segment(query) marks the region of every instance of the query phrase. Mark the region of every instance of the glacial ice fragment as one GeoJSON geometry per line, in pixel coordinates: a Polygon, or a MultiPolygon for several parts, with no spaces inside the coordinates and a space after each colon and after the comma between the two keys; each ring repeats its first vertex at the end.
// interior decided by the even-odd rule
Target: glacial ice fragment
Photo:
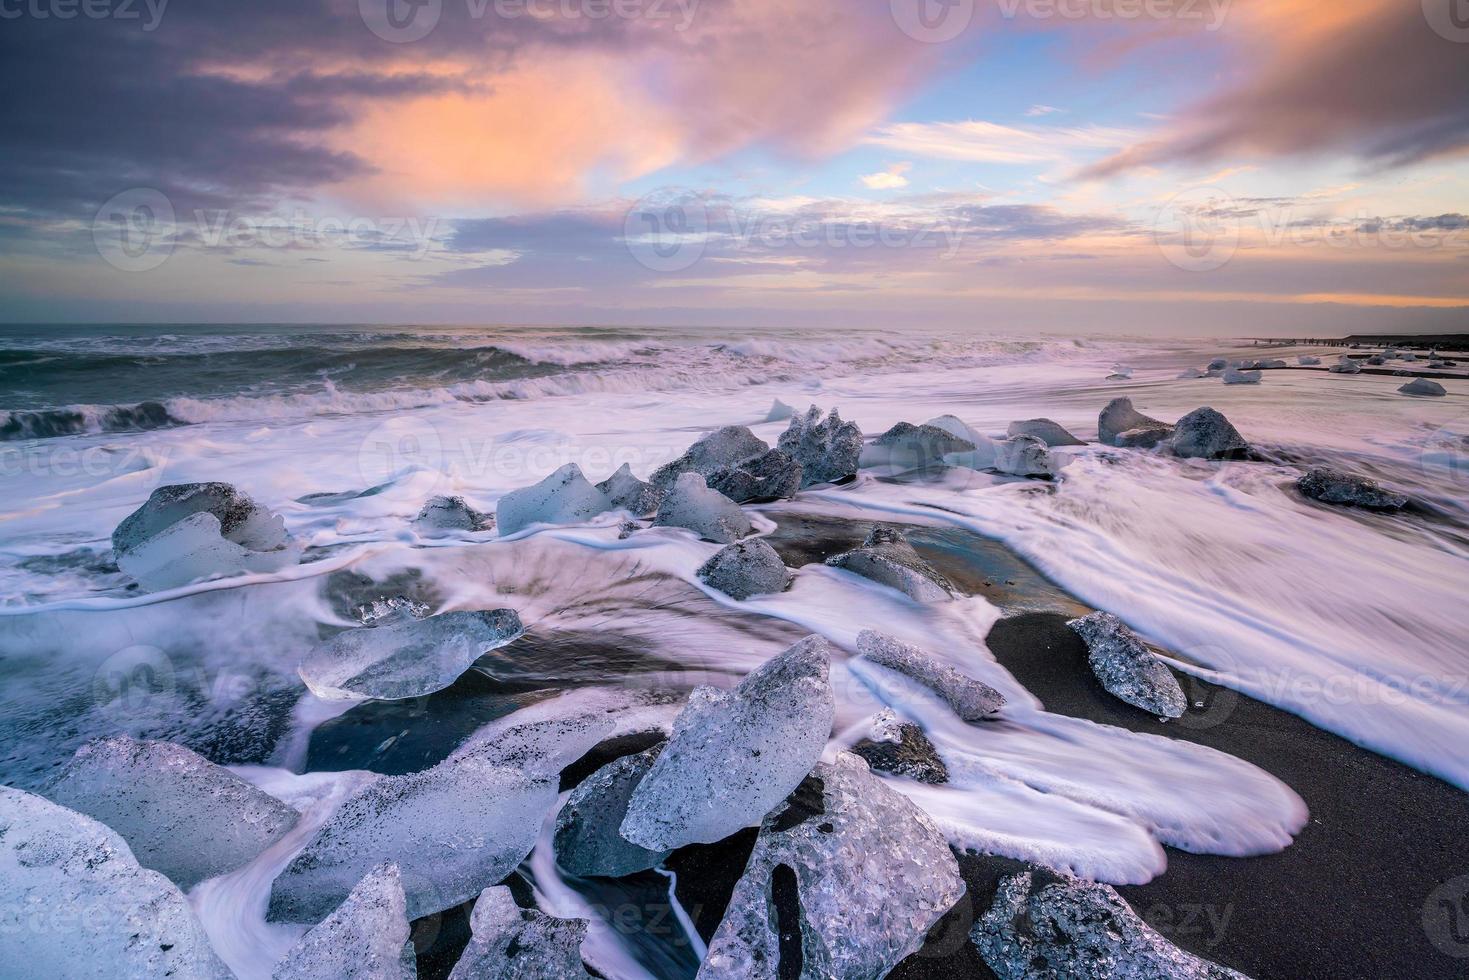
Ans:
{"type": "Polygon", "coordinates": [[[272,980],[413,980],[417,976],[405,897],[398,865],[387,863],[374,868],[355,886],[342,904],[319,924],[308,931],[286,954],[272,974],[272,980]]]}
{"type": "Polygon", "coordinates": [[[1319,357],[1308,355],[1300,355],[1297,359],[1298,364],[1302,366],[1319,366],[1322,362],[1319,357]]]}
{"type": "Polygon", "coordinates": [[[786,421],[794,417],[795,411],[793,407],[786,404],[777,398],[773,402],[771,407],[765,419],[766,422],[786,421]]]}
{"type": "Polygon", "coordinates": [[[555,860],[565,871],[580,877],[622,877],[655,867],[667,857],[670,851],[645,849],[624,839],[619,832],[634,790],[651,769],[662,749],[661,745],[644,752],[619,758],[599,769],[573,790],[557,817],[554,839],[555,860]]]}
{"type": "Polygon", "coordinates": [[[794,497],[801,487],[802,469],[790,455],[780,449],[772,449],[762,454],[729,467],[722,468],[707,476],[707,485],[737,503],[774,501],[794,497]]]}
{"type": "Polygon", "coordinates": [[[1296,487],[1306,497],[1328,504],[1361,507],[1365,509],[1389,511],[1401,510],[1410,501],[1406,495],[1387,490],[1374,481],[1324,468],[1314,468],[1297,482],[1296,487]]]}
{"type": "Polygon", "coordinates": [[[1070,621],[1067,625],[1085,641],[1089,651],[1089,663],[1104,688],[1119,699],[1160,717],[1180,718],[1187,710],[1187,701],[1178,682],[1164,663],[1145,648],[1135,634],[1116,616],[1103,612],[1095,612],[1086,617],[1070,621]]]}
{"type": "Polygon", "coordinates": [[[680,527],[695,531],[700,537],[718,543],[732,543],[751,533],[753,527],[739,506],[719,492],[709,489],[703,476],[690,472],[680,476],[671,491],[665,495],[654,522],[657,526],[680,527]]]}
{"type": "Polygon", "coordinates": [[[612,508],[613,504],[606,494],[591,485],[575,463],[565,465],[537,484],[508,493],[500,499],[495,513],[500,536],[509,536],[535,524],[572,524],[581,523],[612,508]]]}
{"type": "Polygon", "coordinates": [[[836,482],[855,475],[858,469],[863,446],[861,430],[853,423],[843,421],[835,409],[823,420],[821,410],[813,405],[805,414],[794,416],[786,432],[780,436],[779,447],[800,463],[803,473],[802,488],[818,484],[836,482]]]}
{"type": "Polygon", "coordinates": [[[860,548],[828,559],[826,565],[844,569],[900,591],[919,602],[940,601],[954,597],[955,589],[938,571],[921,558],[898,529],[879,525],[873,529],[860,548]]]}
{"type": "Polygon", "coordinates": [[[917,426],[904,422],[895,425],[862,451],[859,463],[864,467],[890,467],[900,470],[911,470],[942,464],[946,455],[953,453],[972,453],[977,448],[973,442],[954,435],[945,429],[929,424],[917,426]]]}
{"type": "Polygon", "coordinates": [[[905,675],[934,691],[950,705],[958,716],[967,722],[978,722],[998,712],[1005,705],[1005,698],[998,691],[983,683],[967,676],[914,647],[872,630],[864,630],[857,636],[857,649],[861,657],[878,665],[905,675]]]}
{"type": "Polygon", "coordinates": [[[1099,440],[1106,445],[1118,445],[1117,437],[1123,433],[1138,429],[1151,430],[1172,430],[1172,425],[1136,412],[1130,398],[1122,397],[1114,400],[1108,404],[1099,417],[1099,440]]]}
{"type": "Polygon", "coordinates": [[[486,530],[494,526],[495,518],[493,514],[485,514],[471,507],[463,496],[435,496],[426,503],[414,520],[415,526],[426,532],[454,531],[475,532],[486,530]]]}
{"type": "Polygon", "coordinates": [[[851,752],[864,760],[875,771],[885,772],[930,784],[945,784],[948,780],[948,768],[921,727],[911,722],[900,720],[892,709],[886,708],[874,716],[869,735],[853,745],[851,752]]]}
{"type": "Polygon", "coordinates": [[[1338,363],[1329,367],[1329,372],[1338,374],[1355,375],[1360,373],[1362,369],[1361,364],[1356,360],[1347,355],[1342,355],[1338,363]]]}
{"type": "Polygon", "coordinates": [[[763,540],[753,539],[728,546],[709,559],[698,571],[698,577],[711,587],[739,600],[745,600],[755,595],[780,593],[786,589],[790,581],[789,571],[773,548],[763,540]]]}
{"type": "Polygon", "coordinates": [[[470,918],[472,937],[448,980],[587,980],[590,976],[581,960],[580,947],[587,934],[589,923],[586,919],[561,919],[516,906],[509,887],[499,886],[485,889],[476,902],[470,918]]]}
{"type": "Polygon", "coordinates": [[[1181,457],[1216,460],[1246,458],[1250,452],[1249,444],[1222,413],[1208,407],[1202,407],[1190,413],[1178,422],[1171,443],[1174,453],[1181,457]]]}
{"type": "Polygon", "coordinates": [[[232,773],[184,747],[163,741],[140,741],[121,735],[93,741],[81,747],[43,791],[52,801],[100,821],[126,840],[139,864],[165,875],[186,890],[203,880],[235,870],[255,858],[296,823],[298,812],[232,773]]]}
{"type": "Polygon", "coordinates": [[[1009,427],[1007,434],[1011,437],[1025,435],[1038,438],[1051,448],[1081,446],[1086,444],[1056,422],[1047,417],[1013,422],[1009,427]]]}
{"type": "Polygon", "coordinates": [[[1414,396],[1441,397],[1446,396],[1447,392],[1443,385],[1426,378],[1418,378],[1413,381],[1400,387],[1398,391],[1403,394],[1414,396]]]}
{"type": "Polygon", "coordinates": [[[1257,370],[1247,370],[1227,369],[1223,375],[1223,383],[1227,385],[1253,385],[1261,383],[1263,376],[1262,372],[1257,370]]]}
{"type": "Polygon", "coordinates": [[[727,426],[706,435],[696,442],[679,458],[659,468],[653,475],[651,482],[660,495],[670,493],[682,476],[691,472],[707,478],[719,471],[763,455],[771,448],[744,426],[727,426]]]}
{"type": "Polygon", "coordinates": [[[614,508],[626,510],[635,515],[642,516],[649,514],[656,510],[659,495],[653,486],[638,479],[632,474],[630,464],[625,463],[607,480],[598,484],[596,489],[607,496],[614,508]]]}
{"type": "Polygon", "coordinates": [[[1045,442],[1037,437],[1026,435],[1018,435],[994,443],[995,453],[994,467],[998,472],[1021,477],[1052,479],[1058,475],[1060,468],[1058,460],[1051,454],[1045,442]]]}

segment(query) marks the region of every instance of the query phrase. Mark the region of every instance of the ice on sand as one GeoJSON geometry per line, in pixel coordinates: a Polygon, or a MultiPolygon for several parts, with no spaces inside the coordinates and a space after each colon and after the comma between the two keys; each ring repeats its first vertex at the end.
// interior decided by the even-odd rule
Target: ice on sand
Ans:
{"type": "Polygon", "coordinates": [[[564,525],[582,523],[599,514],[612,509],[614,505],[608,495],[589,483],[578,466],[573,463],[562,467],[536,485],[510,492],[501,498],[496,509],[496,523],[501,536],[509,536],[536,524],[564,525]]]}
{"type": "Polygon", "coordinates": [[[1078,439],[1064,427],[1049,418],[1038,418],[1010,423],[1007,433],[1009,437],[1024,435],[1032,436],[1041,440],[1049,447],[1070,447],[1086,445],[1083,441],[1078,439]]]}
{"type": "Polygon", "coordinates": [[[1114,400],[1107,405],[1099,416],[1099,440],[1106,445],[1118,445],[1118,436],[1136,430],[1164,431],[1170,434],[1173,427],[1169,424],[1142,414],[1135,409],[1130,398],[1123,397],[1114,400]]]}
{"type": "Polygon", "coordinates": [[[343,631],[312,650],[297,670],[314,695],[325,700],[401,700],[427,695],[451,686],[479,657],[518,638],[524,630],[514,610],[447,613],[421,620],[404,617],[385,624],[343,631]]]}
{"type": "Polygon", "coordinates": [[[1187,710],[1187,701],[1179,684],[1166,665],[1144,647],[1136,635],[1116,616],[1103,612],[1097,612],[1066,624],[1083,639],[1088,647],[1090,666],[1107,691],[1121,700],[1161,717],[1180,718],[1187,710]]]}
{"type": "Polygon", "coordinates": [[[1171,443],[1174,453],[1181,457],[1217,460],[1247,458],[1250,453],[1250,445],[1222,413],[1207,406],[1190,413],[1178,422],[1171,443]]]}
{"type": "Polygon", "coordinates": [[[942,575],[918,555],[901,531],[895,528],[880,526],[874,528],[860,548],[828,559],[826,565],[844,569],[900,591],[919,602],[934,602],[952,598],[955,590],[942,575]]]}
{"type": "Polygon", "coordinates": [[[904,422],[894,426],[863,450],[860,460],[863,467],[884,466],[904,470],[926,467],[942,463],[948,454],[975,452],[977,446],[971,441],[955,435],[946,429],[930,424],[919,426],[904,422]]]}
{"type": "Polygon", "coordinates": [[[450,975],[450,980],[585,980],[590,976],[582,962],[580,948],[588,932],[589,920],[556,918],[531,909],[517,907],[509,887],[498,886],[485,889],[476,902],[470,918],[472,937],[450,975]]]}
{"type": "Polygon", "coordinates": [[[1263,373],[1257,370],[1251,371],[1232,369],[1225,370],[1223,377],[1223,383],[1227,385],[1248,385],[1261,384],[1263,373]]]}
{"type": "Polygon", "coordinates": [[[271,980],[413,980],[417,975],[406,902],[398,866],[389,862],[370,871],[334,912],[304,935],[275,968],[271,980]]]}
{"type": "Polygon", "coordinates": [[[592,774],[571,793],[557,817],[554,839],[554,851],[558,865],[573,875],[618,878],[652,868],[662,862],[670,852],[643,848],[622,838],[619,832],[633,792],[652,767],[663,746],[659,746],[644,752],[617,759],[592,774]]]}
{"type": "Polygon", "coordinates": [[[747,599],[755,595],[781,593],[790,583],[790,574],[777,552],[763,540],[755,539],[730,545],[709,559],[697,572],[699,578],[711,587],[739,600],[747,599]]]}
{"type": "Polygon", "coordinates": [[[738,505],[722,494],[708,487],[703,476],[690,472],[680,476],[671,491],[664,497],[655,520],[657,526],[680,527],[692,530],[705,539],[718,543],[732,543],[752,533],[752,525],[738,505]]]}
{"type": "Polygon", "coordinates": [[[995,443],[995,457],[994,468],[999,472],[1016,476],[1051,479],[1058,475],[1060,467],[1058,460],[1051,454],[1046,443],[1038,437],[1027,435],[1018,435],[995,443]]]}
{"type": "Polygon", "coordinates": [[[862,658],[880,666],[903,674],[931,689],[948,703],[958,716],[967,722],[976,722],[996,713],[1005,705],[1005,698],[998,691],[936,660],[921,650],[872,630],[865,630],[857,636],[857,650],[862,658]]]}
{"type": "Polygon", "coordinates": [[[683,475],[693,473],[708,478],[720,471],[764,455],[772,448],[744,426],[728,426],[708,434],[696,442],[679,458],[661,467],[652,475],[651,482],[660,494],[670,493],[683,475]]]}
{"type": "Polygon", "coordinates": [[[140,865],[163,873],[183,889],[238,868],[252,860],[296,823],[297,812],[239,777],[182,746],[162,741],[138,741],[124,735],[97,740],[82,747],[43,791],[52,801],[102,822],[125,839],[140,865]]]}
{"type": "Polygon", "coordinates": [[[779,448],[787,453],[802,466],[802,487],[839,481],[855,475],[858,469],[863,446],[861,430],[853,423],[843,421],[835,409],[824,420],[820,408],[813,406],[804,414],[793,417],[787,430],[779,438],[779,448]]]}
{"type": "Polygon", "coordinates": [[[819,758],[828,740],[835,711],[834,695],[829,682],[830,649],[825,639],[813,635],[754,670],[731,692],[700,686],[675,722],[671,739],[633,794],[620,834],[629,841],[654,851],[672,849],[693,843],[713,843],[758,822],[799,784],[819,758]]]}
{"type": "Polygon", "coordinates": [[[947,841],[930,818],[906,797],[887,787],[858,757],[841,752],[833,765],[819,764],[785,804],[766,818],[748,863],[698,975],[705,980],[722,977],[775,977],[795,974],[793,963],[783,962],[788,946],[799,944],[802,977],[882,978],[924,943],[929,929],[960,900],[966,889],[947,841]]]}
{"type": "Polygon", "coordinates": [[[1398,391],[1403,394],[1416,396],[1439,397],[1445,397],[1447,392],[1443,385],[1425,378],[1419,378],[1400,387],[1398,391]]]}
{"type": "Polygon", "coordinates": [[[1373,510],[1395,511],[1403,509],[1410,501],[1406,495],[1385,489],[1375,481],[1323,468],[1316,468],[1311,470],[1296,483],[1298,491],[1308,498],[1332,505],[1355,506],[1373,510]]]}
{"type": "Polygon", "coordinates": [[[596,489],[608,497],[615,508],[626,510],[637,516],[643,516],[656,510],[659,495],[653,486],[638,479],[632,473],[630,465],[625,463],[607,480],[597,485],[596,489]]]}
{"type": "Polygon", "coordinates": [[[472,533],[487,530],[495,525],[495,515],[483,513],[475,509],[461,496],[437,496],[430,499],[415,518],[414,523],[420,530],[431,533],[460,531],[472,533]]]}
{"type": "Polygon", "coordinates": [[[32,794],[0,786],[0,958],[5,976],[17,980],[145,980],[168,976],[196,980],[231,976],[215,955],[202,928],[181,891],[161,873],[141,868],[123,839],[101,823],[32,794]],[[48,930],[45,936],[36,936],[37,925],[48,930]]]}

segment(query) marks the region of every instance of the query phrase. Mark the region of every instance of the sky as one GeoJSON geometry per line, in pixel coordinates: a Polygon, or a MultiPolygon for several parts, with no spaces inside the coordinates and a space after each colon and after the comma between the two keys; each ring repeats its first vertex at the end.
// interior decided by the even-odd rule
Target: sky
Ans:
{"type": "Polygon", "coordinates": [[[1338,335],[1356,331],[1469,330],[1469,16],[1461,0],[722,0],[0,0],[0,322],[350,322],[875,327],[1275,336],[1338,335]]]}

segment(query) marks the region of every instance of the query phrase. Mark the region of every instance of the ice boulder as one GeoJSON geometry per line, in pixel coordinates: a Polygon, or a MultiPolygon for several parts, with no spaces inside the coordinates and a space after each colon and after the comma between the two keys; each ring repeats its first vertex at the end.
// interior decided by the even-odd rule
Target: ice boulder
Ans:
{"type": "Polygon", "coordinates": [[[511,492],[502,497],[497,506],[496,516],[500,536],[509,536],[535,524],[573,524],[585,522],[596,515],[612,509],[614,505],[607,495],[589,483],[575,463],[564,466],[536,485],[511,492]]]}
{"type": "Polygon", "coordinates": [[[415,527],[430,533],[448,531],[478,532],[494,527],[495,515],[482,513],[470,506],[462,496],[437,496],[430,499],[419,512],[414,521],[415,527]]]}
{"type": "Polygon", "coordinates": [[[706,435],[696,442],[679,458],[659,468],[653,475],[651,482],[661,496],[672,491],[681,476],[692,473],[708,478],[722,469],[727,469],[767,453],[770,447],[744,426],[727,426],[706,435]]]}
{"type": "Polygon", "coordinates": [[[1227,385],[1253,385],[1261,383],[1263,376],[1261,371],[1255,370],[1245,370],[1227,369],[1223,375],[1223,383],[1227,385]]]}
{"type": "Polygon", "coordinates": [[[1060,463],[1050,452],[1046,443],[1037,437],[1028,435],[1018,435],[994,443],[995,454],[994,469],[1001,473],[1022,477],[1052,479],[1059,475],[1060,463]]]}
{"type": "Polygon", "coordinates": [[[764,421],[769,422],[785,421],[794,417],[795,409],[791,406],[786,404],[777,398],[773,402],[771,407],[764,421]]]}
{"type": "Polygon", "coordinates": [[[1302,355],[1297,358],[1298,364],[1302,366],[1319,366],[1323,361],[1318,357],[1307,355],[1302,355]]]}
{"type": "Polygon", "coordinates": [[[268,914],[272,920],[315,923],[329,915],[373,868],[391,861],[402,869],[409,921],[462,904],[508,875],[534,847],[545,816],[557,798],[560,771],[612,730],[612,722],[571,719],[521,725],[501,724],[472,738],[465,746],[431,769],[409,775],[377,777],[349,796],[273,883],[268,914]]]}
{"type": "Polygon", "coordinates": [[[118,567],[148,591],[162,591],[216,576],[275,571],[298,562],[302,548],[287,535],[283,519],[262,507],[227,483],[207,483],[167,486],[155,490],[145,504],[118,525],[111,538],[118,567]]]}
{"type": "Polygon", "coordinates": [[[1195,380],[1210,377],[1210,372],[1196,368],[1186,368],[1175,377],[1179,380],[1195,380]]]}
{"type": "Polygon", "coordinates": [[[1048,418],[1033,419],[1013,422],[1008,429],[1008,437],[1029,436],[1039,439],[1049,447],[1069,447],[1086,445],[1083,441],[1077,438],[1061,425],[1048,418]]]}
{"type": "Polygon", "coordinates": [[[626,816],[633,792],[652,768],[662,749],[661,745],[642,753],[622,757],[599,769],[573,790],[557,817],[554,838],[554,851],[557,862],[567,872],[580,877],[622,877],[655,867],[667,857],[670,851],[645,849],[622,838],[618,830],[626,816]]]}
{"type": "Polygon", "coordinates": [[[1414,396],[1441,397],[1446,396],[1447,392],[1443,385],[1425,378],[1418,378],[1413,381],[1400,387],[1398,391],[1403,394],[1414,396]]]}
{"type": "Polygon", "coordinates": [[[1402,353],[1399,359],[1404,362],[1417,362],[1419,359],[1415,353],[1411,352],[1402,353]]]}
{"type": "Polygon", "coordinates": [[[516,611],[503,609],[494,611],[452,612],[423,619],[397,617],[378,625],[342,631],[309,652],[297,671],[313,694],[325,700],[403,700],[428,695],[448,687],[485,653],[514,641],[524,633],[516,611]]]}
{"type": "Polygon", "coordinates": [[[1130,399],[1125,397],[1116,399],[1109,403],[1099,416],[1099,440],[1106,445],[1117,445],[1117,437],[1123,433],[1138,429],[1151,430],[1171,430],[1172,426],[1159,420],[1144,415],[1136,411],[1130,399]]]}
{"type": "Polygon", "coordinates": [[[879,525],[872,530],[860,548],[827,559],[826,565],[844,569],[900,591],[919,602],[932,602],[952,598],[955,593],[953,586],[935,569],[919,556],[900,529],[879,525]]]}
{"type": "Polygon", "coordinates": [[[744,600],[756,595],[781,593],[786,589],[790,581],[789,571],[773,548],[763,540],[753,539],[728,546],[709,559],[698,571],[698,577],[711,587],[739,600],[744,600]]]}
{"type": "Polygon", "coordinates": [[[1394,511],[1400,510],[1408,504],[1409,498],[1405,495],[1387,490],[1374,481],[1323,468],[1316,468],[1311,470],[1296,483],[1297,490],[1308,498],[1332,505],[1354,506],[1372,510],[1394,511]]]}
{"type": "Polygon", "coordinates": [[[708,487],[704,477],[690,471],[680,476],[670,491],[664,496],[654,523],[658,526],[686,528],[695,532],[702,538],[718,543],[732,543],[752,533],[752,525],[740,507],[724,495],[708,487]]]}
{"type": "Polygon", "coordinates": [[[1216,460],[1247,458],[1251,447],[1224,415],[1209,407],[1203,407],[1191,412],[1177,423],[1171,444],[1174,453],[1180,457],[1216,460]]]}
{"type": "Polygon", "coordinates": [[[657,509],[659,494],[653,486],[638,479],[633,475],[629,464],[624,464],[609,479],[597,485],[596,489],[607,496],[614,508],[626,510],[640,517],[649,514],[657,509]]]}
{"type": "Polygon", "coordinates": [[[901,470],[919,469],[942,463],[947,454],[975,452],[975,443],[954,435],[945,429],[929,424],[917,426],[904,422],[897,424],[864,449],[859,459],[862,467],[891,467],[901,470]]]}
{"type": "Polygon", "coordinates": [[[933,744],[918,725],[899,719],[893,709],[883,709],[874,718],[867,736],[856,743],[851,750],[853,754],[859,756],[875,771],[885,772],[922,782],[936,785],[948,782],[948,769],[933,744]]]}
{"type": "Polygon", "coordinates": [[[1225,358],[1214,358],[1208,365],[1208,370],[1212,372],[1222,372],[1230,367],[1230,362],[1225,358]]]}
{"type": "Polygon", "coordinates": [[[862,431],[853,423],[843,421],[835,409],[824,420],[820,408],[812,406],[806,414],[793,416],[789,428],[779,438],[779,447],[795,459],[802,467],[802,488],[824,483],[838,482],[855,475],[859,467],[863,444],[862,431]]]}
{"type": "Polygon", "coordinates": [[[830,648],[823,638],[813,635],[755,669],[732,691],[698,687],[676,720],[671,739],[634,792],[619,833],[625,839],[650,850],[669,850],[695,843],[714,843],[758,822],[791,793],[814,766],[827,743],[835,713],[834,695],[829,682],[830,648]]]}
{"type": "Polygon", "coordinates": [[[0,785],[0,951],[1,973],[14,980],[147,980],[158,977],[223,980],[231,975],[217,957],[183,893],[162,874],[141,867],[122,838],[103,824],[40,797],[0,785]]]}
{"type": "Polygon", "coordinates": [[[973,925],[970,935],[982,958],[1000,980],[1032,980],[1037,977],[1114,978],[1121,980],[1249,980],[1243,975],[1178,949],[1143,921],[1110,886],[1043,871],[1015,874],[1002,880],[991,908],[973,925]]]}
{"type": "Polygon", "coordinates": [[[326,977],[341,980],[415,980],[417,972],[406,900],[398,865],[387,863],[372,869],[353,889],[342,904],[323,921],[307,932],[276,966],[271,980],[321,980],[326,977]]]}
{"type": "Polygon", "coordinates": [[[698,974],[699,978],[800,976],[880,979],[923,944],[929,929],[958,903],[966,889],[947,841],[926,813],[871,773],[865,761],[843,752],[832,765],[818,765],[782,808],[768,816],[698,974]]]}
{"type": "Polygon", "coordinates": [[[140,741],[121,735],[86,743],[49,783],[43,793],[54,802],[100,821],[125,839],[139,864],[164,874],[185,890],[206,879],[230,872],[254,859],[295,824],[299,813],[232,773],[181,746],[161,741],[140,741]]]}
{"type": "Polygon", "coordinates": [[[994,442],[953,415],[944,415],[929,421],[925,425],[943,430],[956,438],[968,443],[974,447],[971,451],[947,454],[943,460],[947,465],[978,470],[985,470],[993,468],[995,460],[994,442]]]}
{"type": "Polygon", "coordinates": [[[1360,373],[1362,369],[1361,364],[1356,360],[1347,355],[1342,355],[1339,361],[1336,365],[1332,365],[1329,369],[1331,373],[1351,375],[1355,375],[1360,373]]]}
{"type": "Polygon", "coordinates": [[[590,976],[582,961],[580,949],[588,931],[589,921],[584,919],[559,919],[532,909],[521,909],[516,905],[510,889],[504,885],[484,889],[476,902],[470,917],[471,938],[448,980],[589,980],[590,976]]]}
{"type": "Polygon", "coordinates": [[[706,477],[707,486],[738,503],[774,501],[794,497],[801,487],[802,467],[787,453],[778,449],[773,449],[729,467],[722,468],[706,477]]]}
{"type": "Polygon", "coordinates": [[[916,648],[874,631],[866,629],[857,636],[857,649],[860,657],[877,665],[902,674],[929,688],[945,700],[960,718],[967,722],[977,722],[993,715],[1005,705],[1005,698],[993,688],[965,675],[916,648]]]}
{"type": "Polygon", "coordinates": [[[1366,364],[1370,366],[1382,366],[1387,363],[1387,359],[1384,355],[1379,354],[1370,356],[1366,359],[1366,364]]]}
{"type": "Polygon", "coordinates": [[[1097,612],[1066,624],[1083,639],[1088,648],[1090,666],[1105,689],[1121,700],[1163,718],[1180,718],[1187,710],[1187,700],[1178,682],[1166,665],[1144,647],[1136,635],[1117,617],[1105,612],[1097,612]]]}
{"type": "Polygon", "coordinates": [[[1115,437],[1114,445],[1120,448],[1128,448],[1151,449],[1168,442],[1173,436],[1173,427],[1165,425],[1150,427],[1146,426],[1125,431],[1115,437]]]}

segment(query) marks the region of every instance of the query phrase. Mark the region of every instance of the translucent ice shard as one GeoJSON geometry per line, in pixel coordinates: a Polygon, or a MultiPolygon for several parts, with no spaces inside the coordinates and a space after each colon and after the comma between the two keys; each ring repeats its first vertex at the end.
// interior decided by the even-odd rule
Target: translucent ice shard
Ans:
{"type": "Polygon", "coordinates": [[[562,919],[516,906],[509,887],[499,886],[486,889],[479,897],[471,914],[472,938],[450,975],[450,980],[587,980],[590,976],[582,962],[580,948],[587,934],[589,922],[584,919],[562,919]]]}
{"type": "Polygon", "coordinates": [[[369,872],[334,912],[304,935],[275,968],[271,980],[414,980],[417,974],[410,937],[410,927],[400,872],[395,864],[384,864],[369,872]]]}
{"type": "Polygon", "coordinates": [[[497,528],[502,536],[508,536],[536,524],[577,524],[613,508],[613,503],[606,494],[588,482],[574,462],[561,468],[537,484],[508,493],[500,499],[496,511],[497,528]]]}

